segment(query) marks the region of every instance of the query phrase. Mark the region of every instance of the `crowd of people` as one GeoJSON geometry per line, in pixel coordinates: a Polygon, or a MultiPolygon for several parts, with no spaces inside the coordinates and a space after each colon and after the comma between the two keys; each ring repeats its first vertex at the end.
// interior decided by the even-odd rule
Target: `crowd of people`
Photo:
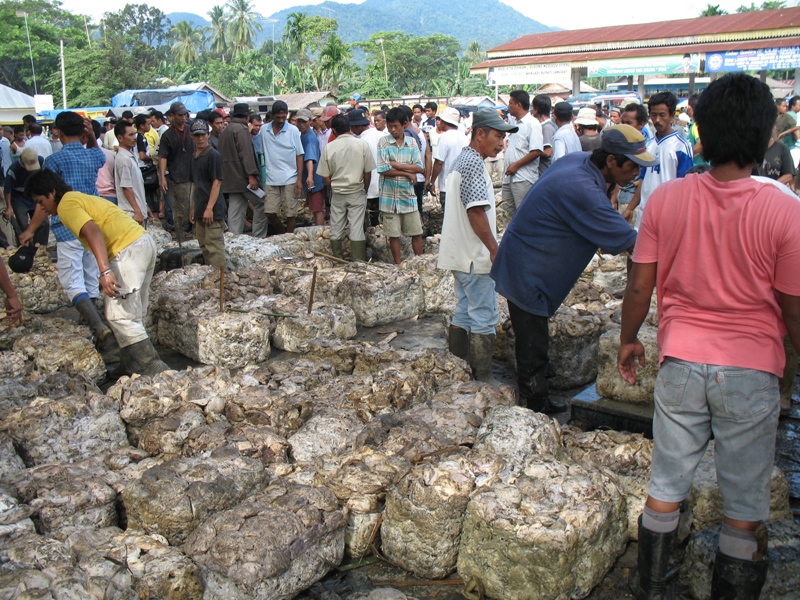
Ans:
{"type": "MultiPolygon", "coordinates": [[[[580,109],[520,90],[511,92],[507,115],[490,108],[475,110],[466,121],[456,108],[429,104],[342,112],[333,105],[290,112],[285,102],[275,101],[268,116],[251,114],[247,103],[191,116],[182,102],[173,103],[168,113],[131,114],[103,126],[66,110],[55,120],[59,147],[44,139],[35,121],[8,132],[0,150],[4,159],[6,216],[16,220],[21,245],[13,264],[29,264],[36,244],[44,245],[51,229],[57,240],[59,280],[102,344],[113,334],[121,348],[124,371],[151,374],[165,369],[142,326],[155,259],[155,244],[146,231],[149,219],[164,218],[180,242],[193,228],[207,264],[225,269],[224,230],[260,236],[294,231],[300,202],[305,202],[316,224],[330,223],[332,255],[341,259],[346,236],[354,260],[366,260],[365,228],[382,223],[395,263],[401,262],[401,236],[410,237],[414,254],[422,254],[422,200],[425,192],[438,197],[445,211],[437,267],[452,271],[457,305],[448,332],[449,350],[469,363],[477,380],[499,386],[491,366],[498,318],[497,293],[506,298],[516,338],[518,403],[535,411],[558,412],[566,408],[549,397],[549,318],[554,315],[596,251],[629,255],[629,280],[623,303],[618,364],[620,375],[632,385],[646,356],[637,336],[657,289],[659,318],[652,480],[639,527],[639,562],[630,583],[638,599],[661,598],[667,586],[667,568],[683,501],[713,432],[717,473],[725,510],[712,581],[712,598],[758,598],[768,567],[766,517],[782,386],[793,387],[800,332],[800,203],[794,193],[800,98],[774,101],[766,85],[747,75],[727,75],[689,99],[686,117],[676,121],[677,98],[669,92],[655,93],[646,103],[580,109]],[[502,204],[511,221],[498,241],[495,194],[490,170],[502,169],[502,204]],[[106,327],[94,308],[100,291],[106,295],[106,327]]],[[[20,302],[3,267],[0,274],[8,318],[22,320],[20,302]]]]}

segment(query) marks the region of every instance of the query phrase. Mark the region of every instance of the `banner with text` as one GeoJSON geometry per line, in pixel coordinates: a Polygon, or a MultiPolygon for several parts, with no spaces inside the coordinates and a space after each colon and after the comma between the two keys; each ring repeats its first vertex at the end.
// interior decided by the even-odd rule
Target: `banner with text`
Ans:
{"type": "Polygon", "coordinates": [[[757,50],[732,51],[715,53],[708,53],[706,59],[706,72],[733,72],[771,70],[782,70],[800,68],[800,47],[793,47],[761,49],[757,50]]]}
{"type": "Polygon", "coordinates": [[[699,53],[691,54],[647,57],[624,59],[588,60],[588,77],[609,77],[651,75],[688,74],[700,72],[701,57],[699,53]]]}
{"type": "Polygon", "coordinates": [[[545,64],[503,67],[493,67],[489,69],[487,76],[487,86],[501,85],[543,84],[552,83],[569,83],[571,79],[571,63],[550,63],[545,64]]]}

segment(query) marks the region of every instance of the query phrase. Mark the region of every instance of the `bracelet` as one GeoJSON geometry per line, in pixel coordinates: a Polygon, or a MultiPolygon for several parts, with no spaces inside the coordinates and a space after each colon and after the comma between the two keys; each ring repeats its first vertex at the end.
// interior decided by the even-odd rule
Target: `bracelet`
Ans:
{"type": "Polygon", "coordinates": [[[100,276],[101,278],[112,272],[111,269],[107,269],[102,272],[101,272],[100,276]]]}

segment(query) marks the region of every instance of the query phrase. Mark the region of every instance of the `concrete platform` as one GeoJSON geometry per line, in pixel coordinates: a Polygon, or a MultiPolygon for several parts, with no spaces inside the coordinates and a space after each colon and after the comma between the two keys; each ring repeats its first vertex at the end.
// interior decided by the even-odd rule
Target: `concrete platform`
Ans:
{"type": "Polygon", "coordinates": [[[580,422],[580,426],[586,430],[602,428],[608,428],[619,431],[627,431],[633,433],[640,433],[652,439],[652,424],[654,408],[648,405],[636,405],[603,398],[597,394],[596,385],[592,384],[570,400],[571,417],[570,422],[580,422]]]}

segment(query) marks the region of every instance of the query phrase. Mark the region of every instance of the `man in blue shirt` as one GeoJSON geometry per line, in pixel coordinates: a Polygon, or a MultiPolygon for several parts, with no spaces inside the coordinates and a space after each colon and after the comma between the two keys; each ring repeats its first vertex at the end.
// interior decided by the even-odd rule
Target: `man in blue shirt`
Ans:
{"type": "Polygon", "coordinates": [[[608,195],[614,185],[626,185],[638,175],[640,167],[655,165],[655,158],[646,151],[644,137],[631,126],[619,125],[605,130],[602,147],[591,153],[577,152],[569,154],[553,164],[530,190],[503,237],[491,270],[497,292],[508,299],[509,311],[516,338],[516,357],[520,404],[539,412],[557,412],[566,408],[549,399],[549,387],[546,379],[549,344],[548,320],[557,310],[598,248],[615,255],[633,247],[637,235],[610,203],[608,195]]]}
{"type": "Polygon", "coordinates": [[[299,109],[296,115],[297,126],[301,134],[301,139],[304,155],[304,166],[302,178],[306,193],[306,200],[309,210],[314,216],[316,225],[320,226],[324,225],[325,207],[324,181],[317,171],[320,156],[319,143],[315,132],[312,127],[313,116],[310,109],[299,109]]]}
{"type": "Polygon", "coordinates": [[[286,103],[279,100],[272,105],[273,121],[259,133],[266,163],[265,200],[264,209],[270,224],[277,233],[294,232],[299,197],[303,195],[303,184],[300,176],[303,170],[303,149],[300,133],[297,127],[288,123],[288,107],[286,103]],[[281,207],[286,220],[285,230],[280,217],[281,207]]]}
{"type": "MultiPolygon", "coordinates": [[[[100,274],[95,258],[61,222],[58,216],[54,215],[51,220],[51,229],[57,241],[57,260],[59,280],[67,295],[93,331],[98,347],[102,348],[112,336],[111,330],[104,324],[95,307],[95,302],[100,292],[99,282],[100,274]]],[[[61,132],[62,150],[47,157],[43,164],[44,169],[50,169],[60,176],[74,191],[97,196],[96,180],[99,169],[105,164],[105,155],[98,145],[91,122],[74,112],[65,111],[56,116],[55,125],[61,132]]],[[[27,245],[34,236],[35,232],[44,221],[46,215],[41,206],[37,206],[27,230],[20,235],[20,243],[27,245]]]]}

